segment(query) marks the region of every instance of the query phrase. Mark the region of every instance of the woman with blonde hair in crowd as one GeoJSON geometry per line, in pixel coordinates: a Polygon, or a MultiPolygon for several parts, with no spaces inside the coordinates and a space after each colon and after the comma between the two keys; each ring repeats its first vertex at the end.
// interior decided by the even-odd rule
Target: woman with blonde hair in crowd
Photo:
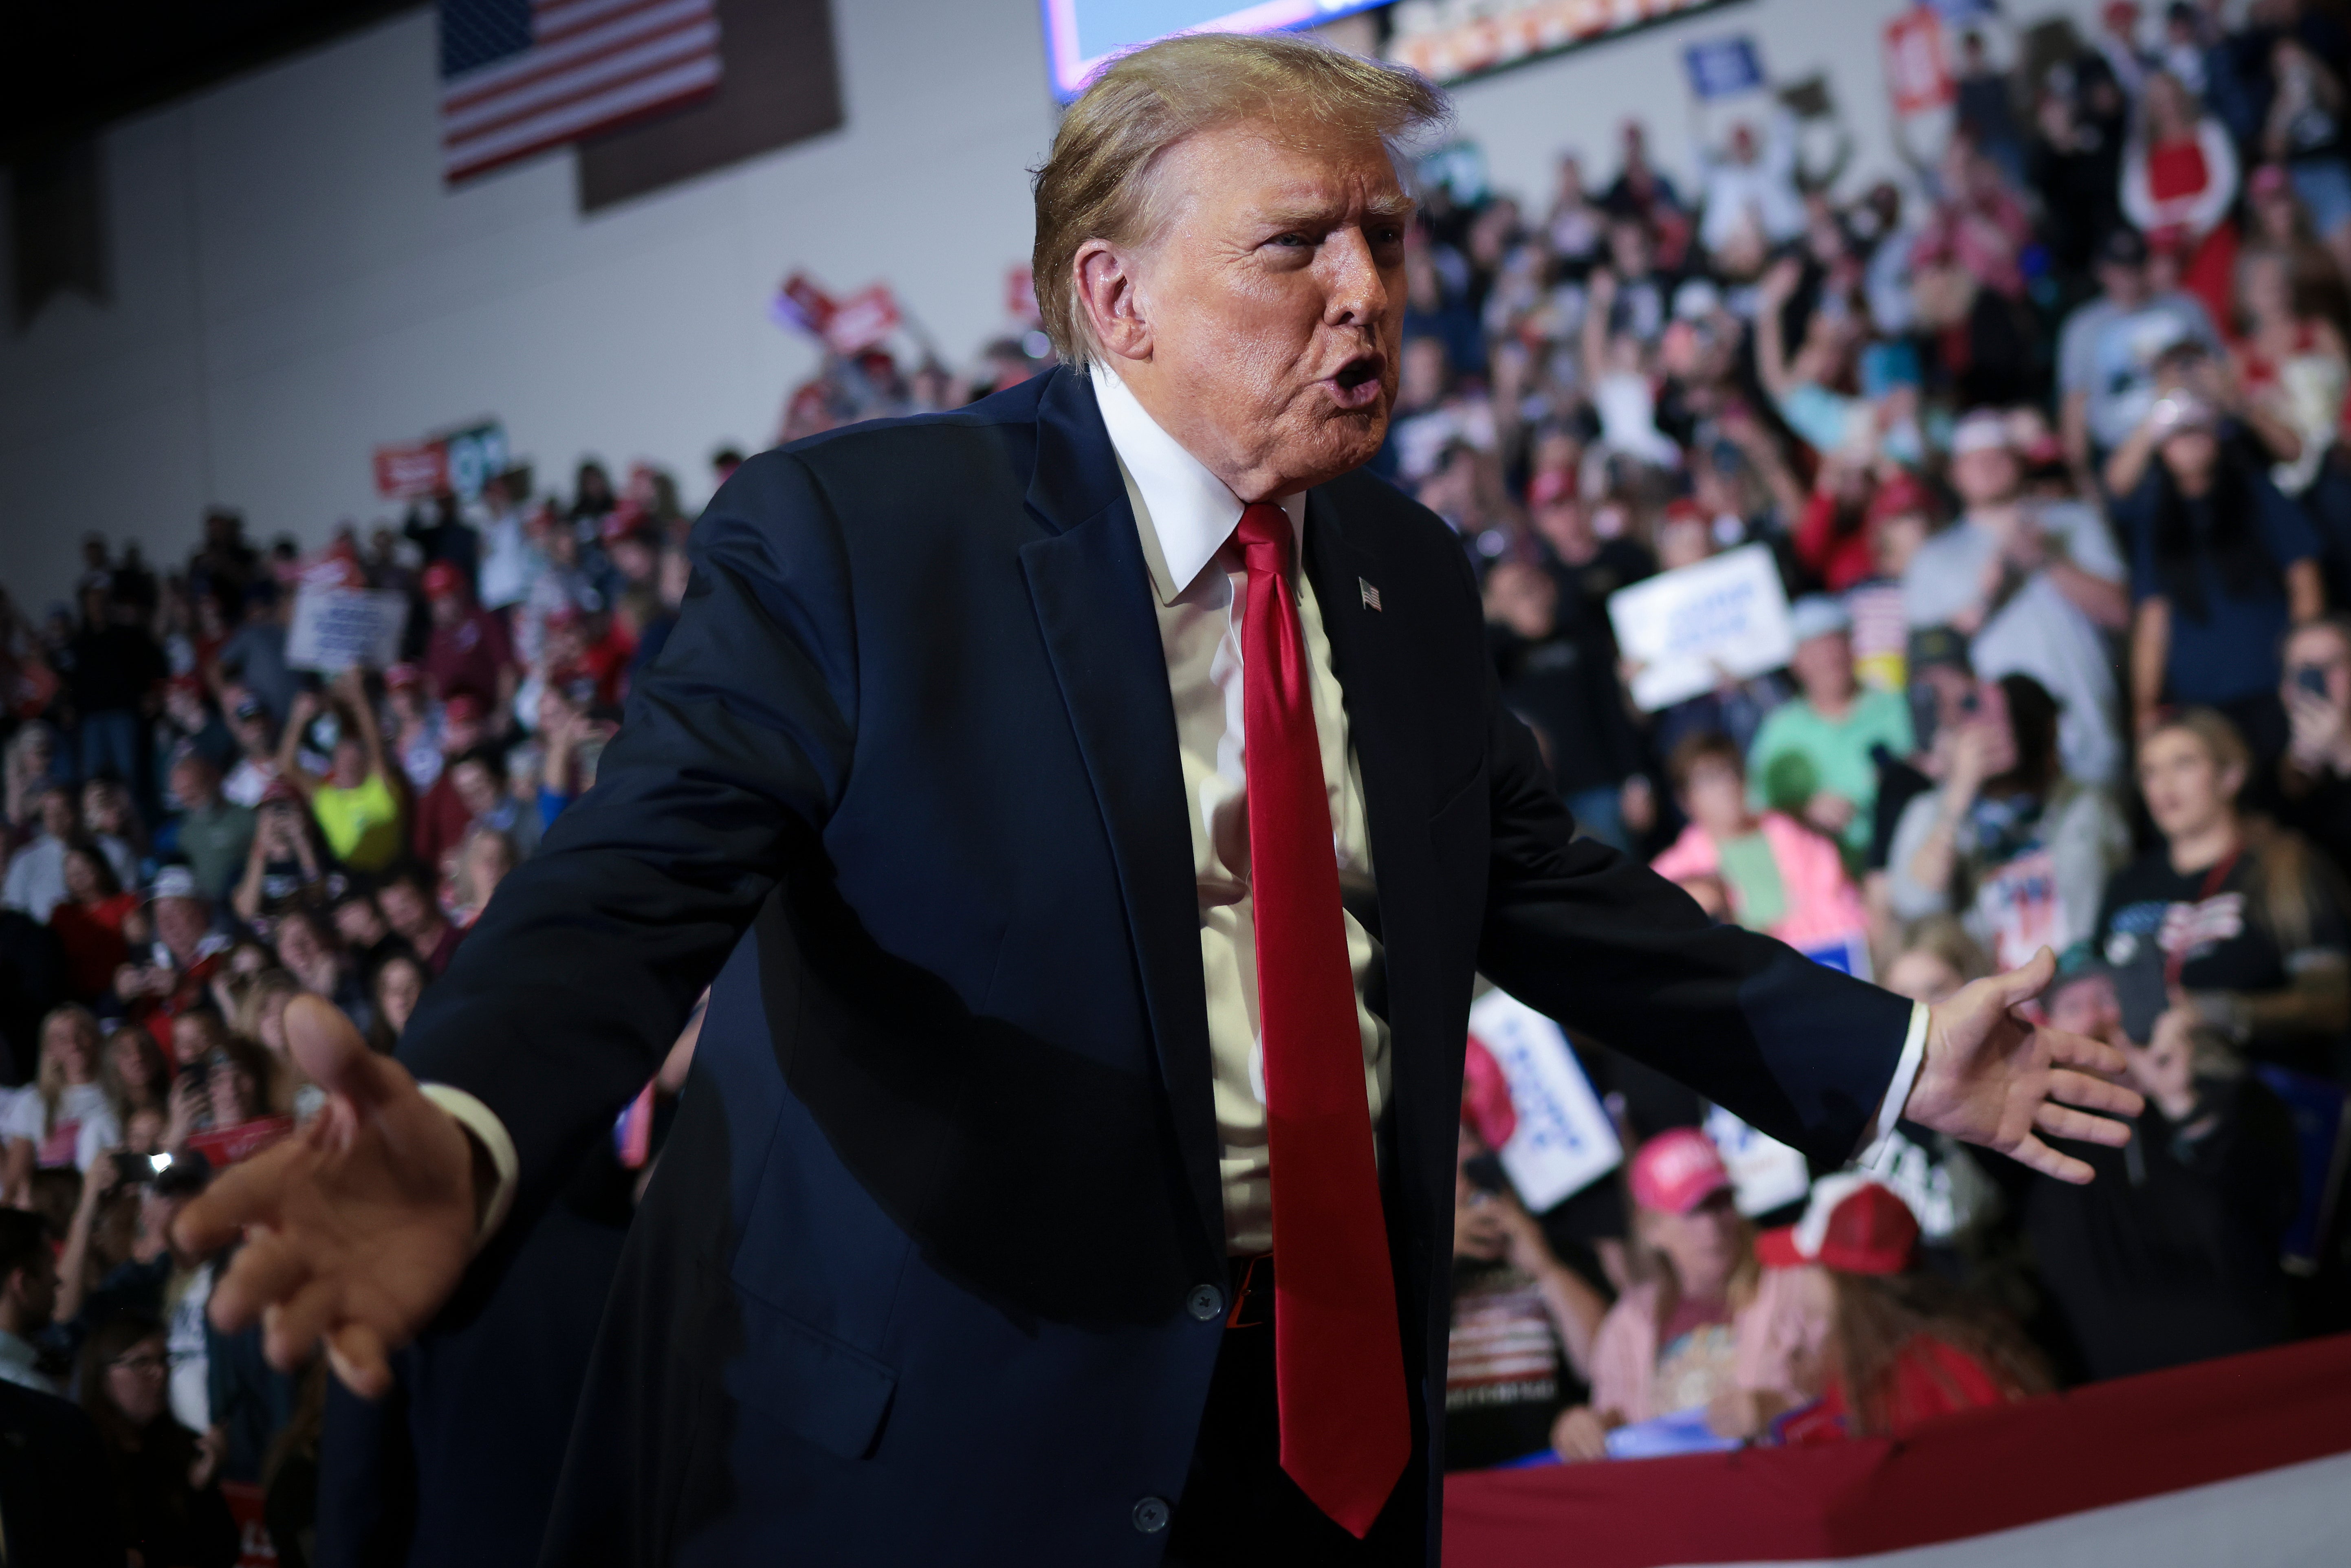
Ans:
{"type": "Polygon", "coordinates": [[[168,1101],[173,1069],[161,1044],[149,1030],[134,1025],[121,1024],[107,1035],[100,1067],[101,1082],[125,1119],[143,1109],[168,1115],[168,1101]]]}
{"type": "Polygon", "coordinates": [[[306,1123],[324,1102],[324,1092],[309,1082],[292,1055],[283,1026],[287,1003],[304,991],[300,982],[284,970],[272,968],[255,975],[238,986],[232,1022],[235,1035],[266,1051],[274,1067],[269,1076],[268,1113],[291,1115],[306,1123]]]}
{"type": "Polygon", "coordinates": [[[2201,298],[2215,319],[2225,319],[2238,233],[2229,214],[2237,198],[2241,175],[2234,144],[2220,120],[2207,113],[2176,77],[2159,70],[2149,74],[2140,98],[2137,116],[2125,148],[2120,198],[2124,215],[2158,248],[2179,255],[2183,287],[2201,298]]]}
{"type": "Polygon", "coordinates": [[[1990,959],[1957,917],[1947,913],[1932,915],[1913,923],[1904,932],[1899,947],[1885,967],[1881,984],[1899,995],[1932,1005],[1948,998],[1966,984],[1992,973],[1990,959]]]}
{"type": "Polygon", "coordinates": [[[120,1113],[100,1079],[100,1034],[95,1016],[77,1003],[54,1009],[42,1021],[39,1067],[35,1083],[17,1093],[0,1116],[0,1138],[5,1139],[5,1176],[0,1186],[9,1205],[28,1207],[32,1176],[36,1169],[77,1168],[84,1126],[97,1124],[106,1129],[98,1134],[104,1147],[120,1141],[120,1113]]]}
{"type": "Polygon", "coordinates": [[[2139,745],[2138,778],[2148,812],[2165,841],[2115,874],[2107,884],[2095,938],[2098,952],[2119,968],[2155,947],[2179,1006],[2251,1055],[2333,1080],[2340,1074],[2345,1030],[2351,1022],[2351,945],[2338,879],[2299,835],[2241,815],[2237,801],[2252,763],[2236,727],[2212,708],[2191,708],[2160,720],[2139,745]]]}
{"type": "Polygon", "coordinates": [[[1751,1437],[1795,1401],[1782,1348],[1807,1336],[1781,1321],[1783,1310],[1777,1290],[1768,1291],[1755,1255],[1753,1229],[1735,1206],[1731,1177],[1714,1145],[1696,1128],[1679,1127],[1648,1139],[1633,1157],[1628,1173],[1637,1240],[1650,1277],[1624,1293],[1602,1322],[1591,1351],[1590,1403],[1563,1411],[1553,1427],[1553,1448],[1569,1462],[1605,1458],[1611,1430],[1696,1407],[1705,1407],[1707,1426],[1721,1437],[1751,1437]]]}
{"type": "Polygon", "coordinates": [[[2297,497],[2309,488],[2337,438],[2351,378],[2351,356],[2335,324],[2310,307],[2294,279],[2293,256],[2282,247],[2260,244],[2240,253],[2235,281],[2237,336],[2230,346],[2230,365],[2244,395],[2300,438],[2299,455],[2273,465],[2269,476],[2282,493],[2297,497]]]}

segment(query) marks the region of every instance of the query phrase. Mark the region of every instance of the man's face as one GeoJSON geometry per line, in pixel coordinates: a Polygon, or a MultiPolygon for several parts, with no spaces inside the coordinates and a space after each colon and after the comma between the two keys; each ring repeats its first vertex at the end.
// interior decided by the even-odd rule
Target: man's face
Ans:
{"type": "Polygon", "coordinates": [[[21,1326],[33,1331],[45,1327],[53,1320],[57,1285],[55,1260],[45,1252],[37,1253],[33,1261],[16,1272],[7,1282],[8,1291],[16,1297],[21,1326]]]}
{"type": "MultiPolygon", "coordinates": [[[[1099,287],[1094,327],[1115,367],[1155,418],[1248,502],[1290,495],[1359,466],[1380,448],[1396,392],[1403,310],[1405,236],[1412,211],[1383,142],[1373,137],[1304,144],[1260,123],[1240,123],[1199,132],[1168,152],[1155,178],[1156,234],[1107,264],[1126,278],[1109,317],[1101,313],[1099,287]]],[[[1081,251],[1081,271],[1112,253],[1081,251]]]]}
{"type": "Polygon", "coordinates": [[[2004,447],[1990,446],[1966,452],[1954,458],[1950,471],[1954,486],[1970,506],[1999,504],[2012,497],[2021,483],[2021,473],[2015,455],[2004,447]]]}
{"type": "Polygon", "coordinates": [[[1855,684],[1850,637],[1843,631],[1834,631],[1806,639],[1796,646],[1790,664],[1808,699],[1832,703],[1841,702],[1850,695],[1855,684]]]}
{"type": "Polygon", "coordinates": [[[2070,982],[2046,998],[2044,1008],[2051,1025],[2061,1030],[2116,1044],[2123,1042],[2121,1011],[2112,979],[2105,974],[2090,974],[2070,982]]]}
{"type": "Polygon", "coordinates": [[[157,899],[152,906],[157,936],[182,965],[191,963],[207,930],[207,913],[201,900],[174,896],[157,899]]]}
{"type": "Polygon", "coordinates": [[[39,805],[44,831],[51,837],[63,840],[74,837],[78,822],[78,814],[76,802],[70,791],[63,789],[53,789],[43,795],[39,805]]]}
{"type": "Polygon", "coordinates": [[[2126,307],[2137,305],[2147,298],[2148,291],[2147,275],[2145,267],[2108,262],[2101,265],[2095,270],[2101,288],[2108,298],[2126,307]]]}
{"type": "Polygon", "coordinates": [[[385,918],[394,931],[413,941],[427,925],[428,906],[414,888],[405,883],[393,883],[382,888],[378,896],[378,902],[385,918]]]}
{"type": "Polygon", "coordinates": [[[333,917],[338,933],[348,945],[360,949],[371,948],[387,936],[384,920],[374,902],[363,897],[355,897],[334,907],[333,917]]]}

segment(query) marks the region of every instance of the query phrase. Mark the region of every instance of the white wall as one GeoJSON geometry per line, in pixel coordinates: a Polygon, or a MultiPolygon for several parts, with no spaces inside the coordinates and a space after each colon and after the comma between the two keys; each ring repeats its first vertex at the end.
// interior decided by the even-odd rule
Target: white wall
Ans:
{"type": "MultiPolygon", "coordinates": [[[[208,501],[243,507],[256,535],[324,539],[340,517],[366,522],[389,511],[371,489],[370,448],[483,413],[503,418],[516,451],[557,477],[583,452],[671,465],[694,497],[716,444],[765,442],[787,389],[814,364],[807,346],[765,319],[765,303],[782,275],[801,266],[838,290],[885,277],[952,357],[1003,329],[1002,276],[1029,247],[1026,170],[1045,152],[1053,124],[1035,0],[838,0],[833,7],[848,120],[842,131],[587,218],[576,214],[571,154],[559,152],[444,192],[437,169],[434,17],[423,9],[120,125],[104,139],[115,277],[111,304],[57,301],[23,336],[0,336],[0,580],[35,605],[68,586],[84,529],[143,539],[153,559],[177,559],[208,501]]],[[[1823,69],[1875,174],[1887,164],[1877,34],[1900,0],[1758,0],[1466,87],[1458,97],[1461,129],[1486,144],[1498,185],[1541,195],[1558,149],[1576,144],[1612,164],[1615,125],[1639,113],[1669,168],[1686,167],[1689,122],[1678,51],[1694,37],[1750,32],[1776,79],[1823,69]]]]}

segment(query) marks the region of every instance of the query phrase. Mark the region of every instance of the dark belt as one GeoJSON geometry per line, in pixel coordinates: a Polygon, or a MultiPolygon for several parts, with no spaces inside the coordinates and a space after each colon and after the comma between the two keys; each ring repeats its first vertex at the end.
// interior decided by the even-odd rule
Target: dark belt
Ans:
{"type": "Polygon", "coordinates": [[[1272,1322],[1275,1304],[1274,1285],[1274,1260],[1270,1254],[1228,1258],[1230,1281],[1229,1306],[1225,1325],[1228,1330],[1269,1326],[1272,1322]]]}

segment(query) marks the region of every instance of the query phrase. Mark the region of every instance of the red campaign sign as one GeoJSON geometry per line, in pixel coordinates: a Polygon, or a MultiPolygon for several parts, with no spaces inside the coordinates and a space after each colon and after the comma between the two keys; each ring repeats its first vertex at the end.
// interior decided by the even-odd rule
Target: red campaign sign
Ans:
{"type": "Polygon", "coordinates": [[[780,286],[777,296],[771,303],[770,314],[779,323],[821,338],[839,307],[806,273],[795,272],[780,286]]]}
{"type": "Polygon", "coordinates": [[[240,1534],[240,1551],[236,1568],[274,1568],[281,1561],[266,1526],[266,1495],[261,1486],[225,1479],[218,1484],[240,1534]]]}
{"type": "Polygon", "coordinates": [[[376,446],[372,456],[378,494],[392,500],[411,499],[433,496],[448,487],[448,453],[444,442],[437,440],[376,446]]]}
{"type": "Polygon", "coordinates": [[[1955,101],[1956,90],[1947,63],[1939,19],[1933,8],[1921,4],[1887,24],[1885,32],[1885,71],[1896,114],[1907,116],[1944,107],[1955,101]]]}
{"type": "Polygon", "coordinates": [[[901,315],[887,284],[876,284],[840,303],[821,333],[828,348],[843,356],[855,355],[882,342],[901,325],[901,315]]]}
{"type": "Polygon", "coordinates": [[[1035,325],[1041,320],[1041,313],[1035,290],[1033,272],[1030,265],[1024,263],[1010,267],[1007,273],[1005,302],[1008,313],[1016,320],[1035,325]]]}
{"type": "Polygon", "coordinates": [[[293,1118],[281,1115],[254,1119],[230,1127],[214,1129],[193,1134],[188,1143],[216,1168],[242,1161],[294,1132],[293,1118]]]}

